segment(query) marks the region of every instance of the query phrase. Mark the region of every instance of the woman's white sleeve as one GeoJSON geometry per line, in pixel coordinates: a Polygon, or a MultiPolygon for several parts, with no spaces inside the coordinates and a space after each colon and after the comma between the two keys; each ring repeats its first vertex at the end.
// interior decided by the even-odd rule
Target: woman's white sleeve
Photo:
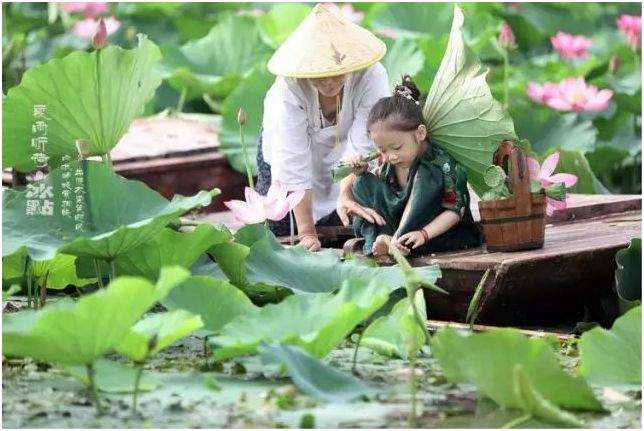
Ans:
{"type": "Polygon", "coordinates": [[[355,154],[366,155],[375,149],[375,145],[368,135],[367,126],[367,120],[371,109],[376,102],[381,98],[391,96],[389,86],[387,73],[382,64],[378,63],[372,67],[363,78],[364,82],[359,85],[357,90],[362,93],[354,95],[358,98],[354,117],[354,121],[348,133],[347,142],[342,158],[344,158],[355,154]]]}
{"type": "Polygon", "coordinates": [[[310,138],[308,132],[308,120],[305,107],[285,85],[281,85],[272,100],[267,100],[265,104],[264,127],[270,133],[264,133],[262,138],[266,140],[266,147],[270,149],[271,176],[273,181],[278,181],[285,185],[288,191],[312,189],[312,173],[310,143],[310,138]]]}

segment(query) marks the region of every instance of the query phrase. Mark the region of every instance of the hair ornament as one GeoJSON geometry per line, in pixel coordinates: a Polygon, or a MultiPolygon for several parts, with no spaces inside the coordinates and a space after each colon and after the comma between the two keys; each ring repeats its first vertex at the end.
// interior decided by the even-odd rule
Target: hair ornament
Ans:
{"type": "Polygon", "coordinates": [[[395,91],[397,95],[405,98],[412,101],[417,105],[419,105],[419,101],[413,99],[412,92],[408,87],[404,86],[399,86],[395,91]]]}

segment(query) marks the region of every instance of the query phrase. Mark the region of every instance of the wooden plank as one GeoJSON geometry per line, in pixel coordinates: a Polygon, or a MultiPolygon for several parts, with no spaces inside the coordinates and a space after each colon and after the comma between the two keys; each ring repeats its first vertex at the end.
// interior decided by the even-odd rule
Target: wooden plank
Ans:
{"type": "MultiPolygon", "coordinates": [[[[503,327],[478,324],[473,324],[471,328],[469,324],[458,322],[434,320],[427,320],[426,323],[428,330],[435,331],[448,327],[456,329],[466,330],[470,330],[470,328],[475,332],[486,332],[500,329],[503,327]]],[[[554,336],[561,342],[567,341],[576,336],[571,334],[554,331],[535,330],[519,328],[515,328],[524,335],[532,337],[539,337],[554,336]]]]}

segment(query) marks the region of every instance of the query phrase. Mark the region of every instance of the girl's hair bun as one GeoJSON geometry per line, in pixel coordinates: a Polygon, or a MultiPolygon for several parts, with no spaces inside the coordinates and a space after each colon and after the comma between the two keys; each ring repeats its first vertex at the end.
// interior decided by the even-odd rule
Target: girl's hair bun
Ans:
{"type": "Polygon", "coordinates": [[[401,84],[396,85],[394,89],[394,95],[399,97],[403,97],[414,102],[417,105],[419,105],[420,95],[421,95],[420,91],[417,87],[410,75],[403,75],[401,84]]]}

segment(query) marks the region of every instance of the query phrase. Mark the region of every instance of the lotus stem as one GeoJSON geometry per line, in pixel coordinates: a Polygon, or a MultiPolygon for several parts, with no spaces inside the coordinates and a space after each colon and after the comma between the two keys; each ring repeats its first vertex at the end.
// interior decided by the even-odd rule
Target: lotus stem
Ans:
{"type": "Polygon", "coordinates": [[[245,140],[243,130],[244,125],[243,122],[239,122],[240,126],[239,130],[240,138],[240,144],[241,142],[243,156],[246,169],[248,183],[250,188],[254,188],[254,182],[252,172],[252,168],[249,162],[245,140]]]}
{"type": "Polygon", "coordinates": [[[293,246],[294,244],[294,223],[293,210],[290,210],[289,212],[290,228],[290,245],[293,246]]]}
{"type": "Polygon", "coordinates": [[[41,308],[45,306],[46,298],[46,291],[49,274],[51,272],[47,271],[45,275],[44,280],[42,286],[40,286],[40,302],[39,307],[41,308]]]}
{"type": "Polygon", "coordinates": [[[353,355],[352,366],[351,370],[354,375],[356,373],[357,359],[358,350],[360,345],[360,343],[364,333],[364,330],[360,332],[354,351],[353,355]]]}
{"type": "Polygon", "coordinates": [[[532,415],[528,414],[526,414],[510,421],[501,427],[501,428],[505,429],[514,428],[524,423],[532,418],[532,415]]]}
{"type": "Polygon", "coordinates": [[[136,415],[137,411],[138,396],[140,383],[143,371],[143,362],[137,362],[137,366],[135,378],[134,388],[132,402],[132,416],[136,415]]]}
{"type": "Polygon", "coordinates": [[[31,308],[32,296],[32,279],[31,260],[29,256],[27,256],[26,261],[26,268],[27,286],[27,290],[28,308],[31,308]]]}
{"type": "Polygon", "coordinates": [[[87,375],[89,383],[89,388],[95,402],[96,411],[99,416],[103,414],[103,409],[101,404],[99,395],[95,380],[95,371],[93,363],[91,363],[86,365],[87,375]]]}
{"type": "Polygon", "coordinates": [[[208,353],[208,335],[205,335],[203,339],[203,354],[207,359],[208,353]]]}
{"type": "Polygon", "coordinates": [[[419,312],[415,303],[415,296],[417,289],[418,288],[414,289],[413,294],[410,298],[410,300],[413,312],[418,324],[419,324],[421,328],[422,328],[425,335],[425,344],[429,344],[430,340],[430,335],[426,324],[421,317],[419,312]]]}
{"type": "Polygon", "coordinates": [[[100,288],[105,288],[103,281],[102,274],[100,269],[100,265],[97,259],[95,258],[93,259],[95,271],[98,282],[100,288]]]}
{"type": "Polygon", "coordinates": [[[187,95],[187,87],[183,87],[176,108],[177,113],[182,113],[187,95]]]}
{"type": "Polygon", "coordinates": [[[113,259],[111,259],[110,261],[109,259],[110,271],[110,284],[116,277],[116,269],[115,264],[113,259]]]}
{"type": "Polygon", "coordinates": [[[470,330],[473,330],[473,326],[478,315],[478,310],[484,289],[485,284],[491,269],[487,269],[484,274],[482,278],[476,288],[473,296],[469,304],[466,316],[466,323],[469,323],[470,327],[470,330]]]}
{"type": "Polygon", "coordinates": [[[97,99],[97,103],[99,123],[99,129],[100,137],[99,135],[100,142],[93,142],[101,147],[101,144],[105,142],[105,137],[103,127],[103,115],[101,91],[101,57],[102,49],[96,49],[96,69],[97,89],[97,93],[96,95],[97,99]]]}

